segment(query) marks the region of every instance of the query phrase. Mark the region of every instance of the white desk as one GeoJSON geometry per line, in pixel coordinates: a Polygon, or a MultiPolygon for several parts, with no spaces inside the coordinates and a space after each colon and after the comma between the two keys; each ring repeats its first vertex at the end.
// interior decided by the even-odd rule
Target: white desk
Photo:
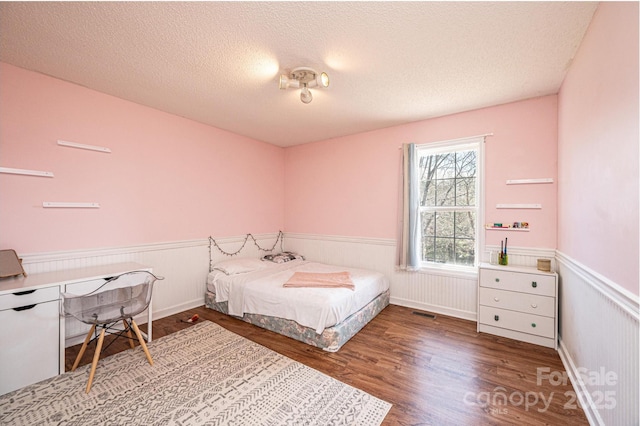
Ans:
{"type": "MultiPolygon", "coordinates": [[[[151,268],[135,263],[120,263],[44,273],[32,274],[0,280],[0,395],[8,392],[65,372],[65,355],[66,329],[72,326],[84,336],[88,330],[82,331],[83,324],[75,320],[65,325],[65,316],[60,314],[60,293],[65,292],[76,294],[83,294],[94,290],[108,278],[132,271],[142,270],[151,272],[151,268]]],[[[152,310],[150,304],[147,314],[148,327],[147,342],[152,340],[152,310]]]]}

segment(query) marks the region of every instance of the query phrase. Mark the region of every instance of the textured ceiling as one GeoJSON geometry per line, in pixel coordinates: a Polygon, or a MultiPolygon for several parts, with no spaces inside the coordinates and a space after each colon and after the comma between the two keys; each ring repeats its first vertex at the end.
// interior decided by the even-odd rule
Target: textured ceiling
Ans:
{"type": "Polygon", "coordinates": [[[366,131],[522,99],[556,93],[598,4],[593,2],[134,2],[1,2],[0,7],[0,61],[66,80],[115,96],[280,146],[288,146],[366,131]],[[328,89],[311,90],[315,99],[307,106],[299,101],[299,90],[278,90],[278,75],[301,65],[328,72],[332,82],[328,89]]]}

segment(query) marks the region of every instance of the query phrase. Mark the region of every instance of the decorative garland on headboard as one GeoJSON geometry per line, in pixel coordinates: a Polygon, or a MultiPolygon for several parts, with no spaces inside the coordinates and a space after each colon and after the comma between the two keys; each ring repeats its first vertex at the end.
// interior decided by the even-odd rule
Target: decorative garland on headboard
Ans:
{"type": "Polygon", "coordinates": [[[279,240],[281,252],[283,249],[283,239],[284,235],[282,231],[278,231],[276,240],[271,248],[264,248],[259,245],[256,239],[252,234],[248,233],[245,237],[242,245],[237,251],[233,252],[228,252],[221,248],[220,246],[212,236],[209,236],[209,250],[210,266],[209,271],[212,272],[212,247],[216,248],[223,254],[227,256],[233,256],[239,254],[243,249],[250,237],[252,239],[255,245],[260,251],[269,252],[273,251],[276,247],[279,240]]]}

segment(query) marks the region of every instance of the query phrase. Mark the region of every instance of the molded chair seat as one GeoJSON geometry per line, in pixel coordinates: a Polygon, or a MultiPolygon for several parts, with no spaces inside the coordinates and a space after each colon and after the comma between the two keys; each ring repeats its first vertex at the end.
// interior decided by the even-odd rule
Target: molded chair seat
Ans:
{"type": "Polygon", "coordinates": [[[83,322],[92,326],[87,335],[71,370],[75,371],[89,343],[97,340],[97,344],[86,389],[86,394],[90,391],[102,347],[105,333],[114,334],[118,337],[126,334],[131,348],[135,347],[131,331],[133,330],[151,366],[153,361],[140,331],[133,318],[147,309],[151,301],[153,286],[156,280],[165,279],[146,271],[133,271],[108,279],[103,285],[93,292],[83,295],[75,295],[67,293],[62,293],[64,313],[70,315],[83,322]],[[125,325],[123,330],[114,327],[121,322],[125,325]]]}

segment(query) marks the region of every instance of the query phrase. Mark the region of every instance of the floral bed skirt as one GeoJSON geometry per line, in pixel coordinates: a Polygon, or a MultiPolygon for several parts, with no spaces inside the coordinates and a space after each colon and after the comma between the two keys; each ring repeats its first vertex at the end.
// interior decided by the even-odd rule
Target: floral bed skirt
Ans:
{"type": "MultiPolygon", "coordinates": [[[[317,334],[314,329],[302,326],[294,321],[276,317],[254,314],[245,314],[242,318],[236,317],[244,321],[269,330],[320,348],[329,352],[336,352],[352,337],[385,308],[389,304],[390,292],[386,291],[378,296],[362,309],[356,312],[342,322],[324,330],[322,334],[317,334]]],[[[207,290],[205,297],[205,306],[209,308],[228,315],[228,302],[215,302],[215,294],[207,290]]]]}

